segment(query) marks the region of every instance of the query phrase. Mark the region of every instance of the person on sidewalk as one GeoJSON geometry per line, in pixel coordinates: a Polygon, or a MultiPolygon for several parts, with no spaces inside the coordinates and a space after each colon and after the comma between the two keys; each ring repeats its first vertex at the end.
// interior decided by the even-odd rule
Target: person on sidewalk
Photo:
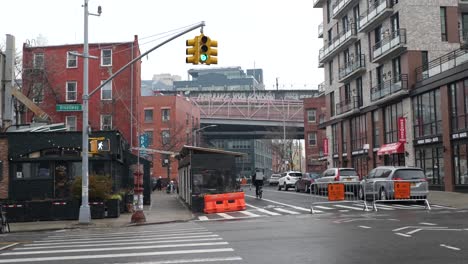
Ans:
{"type": "Polygon", "coordinates": [[[159,191],[163,190],[162,189],[162,178],[160,175],[159,178],[157,180],[156,185],[156,189],[159,191]]]}

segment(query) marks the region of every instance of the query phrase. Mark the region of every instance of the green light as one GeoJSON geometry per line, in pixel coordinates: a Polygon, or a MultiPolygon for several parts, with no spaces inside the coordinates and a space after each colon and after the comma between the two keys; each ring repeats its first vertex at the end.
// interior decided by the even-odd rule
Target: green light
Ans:
{"type": "Polygon", "coordinates": [[[208,59],[208,55],[204,54],[201,54],[200,57],[200,61],[203,62],[207,61],[208,59]]]}

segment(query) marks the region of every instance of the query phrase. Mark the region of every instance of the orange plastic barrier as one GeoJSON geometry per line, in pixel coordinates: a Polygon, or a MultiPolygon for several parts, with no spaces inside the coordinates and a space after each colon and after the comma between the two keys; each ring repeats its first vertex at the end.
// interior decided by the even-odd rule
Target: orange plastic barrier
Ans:
{"type": "Polygon", "coordinates": [[[237,192],[233,193],[218,194],[210,195],[204,195],[204,213],[217,213],[233,211],[245,210],[246,206],[245,203],[245,199],[244,192],[237,192]]]}

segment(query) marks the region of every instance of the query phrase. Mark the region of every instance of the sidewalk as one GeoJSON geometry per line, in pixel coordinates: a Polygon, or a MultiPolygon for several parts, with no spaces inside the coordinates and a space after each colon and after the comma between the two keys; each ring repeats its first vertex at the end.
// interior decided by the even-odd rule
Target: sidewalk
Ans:
{"type": "Polygon", "coordinates": [[[430,190],[428,200],[430,204],[442,205],[445,206],[454,207],[460,209],[468,209],[468,193],[450,192],[438,191],[434,191],[430,190]]]}
{"type": "MultiPolygon", "coordinates": [[[[177,194],[168,194],[164,191],[154,191],[151,196],[152,202],[150,206],[144,206],[144,213],[146,218],[146,222],[141,224],[156,224],[183,221],[188,221],[194,218],[194,217],[190,210],[179,199],[177,194]]],[[[138,225],[130,223],[132,214],[126,213],[117,218],[92,219],[90,224],[85,225],[79,224],[77,220],[63,221],[44,221],[32,222],[10,223],[11,232],[41,231],[52,230],[56,230],[78,228],[99,228],[120,227],[124,227],[138,225]]]]}

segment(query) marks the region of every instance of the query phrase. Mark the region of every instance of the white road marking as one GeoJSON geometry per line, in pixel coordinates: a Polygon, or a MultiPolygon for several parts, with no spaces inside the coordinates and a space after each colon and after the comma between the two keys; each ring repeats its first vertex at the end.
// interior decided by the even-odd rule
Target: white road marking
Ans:
{"type": "Polygon", "coordinates": [[[248,211],[239,211],[239,213],[245,214],[245,215],[253,217],[259,217],[261,216],[248,211]]]}
{"type": "Polygon", "coordinates": [[[457,208],[447,206],[437,205],[432,205],[431,203],[431,207],[434,207],[446,209],[455,209],[457,208]]]}
{"type": "MultiPolygon", "coordinates": [[[[207,235],[196,235],[184,236],[164,237],[156,238],[146,237],[130,239],[118,239],[112,240],[114,239],[98,240],[91,241],[71,242],[65,244],[69,245],[77,245],[84,244],[88,245],[104,243],[109,243],[126,242],[130,243],[130,242],[153,241],[172,239],[198,238],[217,237],[219,236],[215,234],[209,234],[207,235]]],[[[62,242],[56,242],[52,243],[41,243],[29,244],[25,244],[24,247],[35,247],[48,245],[50,246],[59,245],[63,245],[64,243],[62,242]]]]}
{"type": "Polygon", "coordinates": [[[333,206],[347,209],[349,209],[362,211],[365,209],[363,208],[356,207],[352,206],[340,205],[335,205],[333,206]]]}
{"type": "Polygon", "coordinates": [[[394,210],[396,209],[392,207],[387,205],[378,204],[376,205],[378,209],[385,210],[394,210]]]}
{"type": "Polygon", "coordinates": [[[396,233],[394,234],[406,237],[411,237],[411,235],[404,234],[400,233],[396,233]]]}
{"type": "Polygon", "coordinates": [[[406,233],[406,234],[410,235],[420,231],[423,229],[416,229],[411,231],[410,231],[406,233]]]}
{"type": "Polygon", "coordinates": [[[205,221],[208,220],[208,217],[206,216],[200,216],[197,218],[201,221],[205,221]]]}
{"type": "Polygon", "coordinates": [[[286,213],[295,215],[300,214],[300,213],[293,211],[288,210],[280,208],[272,208],[275,210],[286,213]]]}
{"type": "Polygon", "coordinates": [[[120,247],[96,248],[79,249],[61,250],[36,251],[20,251],[1,253],[0,255],[22,255],[43,254],[66,253],[90,252],[107,251],[135,250],[146,249],[166,248],[183,247],[207,246],[213,246],[228,245],[228,242],[209,242],[205,243],[198,243],[176,244],[162,245],[142,246],[120,247]]]}
{"type": "Polygon", "coordinates": [[[323,206],[315,205],[312,207],[315,207],[321,209],[330,210],[334,210],[334,208],[323,206]]]}
{"type": "Polygon", "coordinates": [[[338,211],[343,212],[349,212],[351,210],[341,209],[338,211]]]}
{"type": "Polygon", "coordinates": [[[11,247],[18,245],[20,243],[14,243],[10,244],[0,248],[0,252],[1,251],[11,247]]]}
{"type": "Polygon", "coordinates": [[[425,222],[422,222],[418,224],[424,225],[433,226],[437,225],[437,224],[425,222]]]}
{"type": "Polygon", "coordinates": [[[450,246],[444,244],[440,244],[441,247],[443,247],[454,250],[458,251],[462,249],[456,247],[450,246]]]}
{"type": "MultiPolygon", "coordinates": [[[[89,238],[80,238],[64,240],[47,240],[33,241],[33,243],[41,243],[62,242],[71,243],[77,241],[92,241],[90,242],[102,240],[116,239],[133,238],[136,236],[125,236],[111,237],[101,236],[103,237],[89,238]]],[[[190,233],[178,233],[159,235],[155,235],[143,236],[146,238],[153,237],[151,238],[166,237],[178,236],[187,235],[203,235],[212,234],[212,232],[194,232],[190,233]]]]}
{"type": "MultiPolygon", "coordinates": [[[[262,199],[262,200],[273,203],[285,206],[290,207],[294,209],[303,211],[310,212],[310,209],[302,207],[292,205],[279,202],[277,202],[272,200],[266,199],[262,199]]],[[[255,196],[245,195],[245,196],[253,198],[255,198],[255,196]]]]}
{"type": "MultiPolygon", "coordinates": [[[[170,240],[152,241],[138,241],[138,245],[151,244],[171,243],[188,242],[211,241],[217,240],[221,240],[223,239],[218,237],[216,238],[207,238],[185,239],[170,240]]],[[[119,243],[100,243],[94,244],[88,243],[81,245],[54,245],[53,247],[54,249],[61,248],[67,248],[90,247],[113,246],[125,246],[129,244],[128,242],[121,242],[119,243]]],[[[49,246],[38,246],[36,247],[24,247],[13,249],[16,250],[21,251],[35,249],[33,250],[40,249],[47,249],[51,247],[49,246]]]]}
{"type": "Polygon", "coordinates": [[[218,213],[216,214],[226,219],[233,219],[236,218],[232,216],[225,213],[218,213]]]}
{"type": "Polygon", "coordinates": [[[117,264],[167,264],[188,263],[203,263],[208,262],[229,261],[233,261],[242,260],[242,258],[240,257],[227,257],[223,258],[209,258],[189,259],[169,260],[145,262],[141,262],[123,263],[114,263],[117,264]]]}
{"type": "Polygon", "coordinates": [[[363,225],[359,226],[360,227],[366,229],[370,229],[372,227],[366,226],[361,226],[363,225]]]}
{"type": "Polygon", "coordinates": [[[246,204],[246,205],[255,209],[259,211],[260,212],[268,214],[273,216],[277,216],[282,215],[275,212],[273,212],[257,207],[252,205],[246,204]]]}
{"type": "MultiPolygon", "coordinates": [[[[165,229],[150,230],[148,231],[124,232],[102,233],[77,234],[75,236],[74,234],[64,235],[57,235],[49,236],[48,239],[67,239],[77,237],[75,238],[84,237],[88,237],[105,236],[107,237],[112,236],[129,235],[144,234],[146,235],[155,234],[170,233],[175,232],[179,233],[184,232],[191,232],[203,230],[206,231],[206,228],[201,228],[196,227],[192,228],[172,229],[163,230],[165,229]]],[[[69,240],[64,240],[67,241],[69,240]]]]}
{"type": "Polygon", "coordinates": [[[77,260],[88,259],[116,258],[138,257],[147,256],[175,255],[184,254],[200,254],[222,252],[232,252],[235,250],[232,248],[219,248],[215,249],[207,249],[185,250],[164,251],[152,252],[141,252],[131,253],[113,254],[91,255],[68,256],[46,257],[27,258],[7,259],[0,259],[0,263],[12,263],[37,262],[44,261],[42,262],[51,261],[77,260]]]}

